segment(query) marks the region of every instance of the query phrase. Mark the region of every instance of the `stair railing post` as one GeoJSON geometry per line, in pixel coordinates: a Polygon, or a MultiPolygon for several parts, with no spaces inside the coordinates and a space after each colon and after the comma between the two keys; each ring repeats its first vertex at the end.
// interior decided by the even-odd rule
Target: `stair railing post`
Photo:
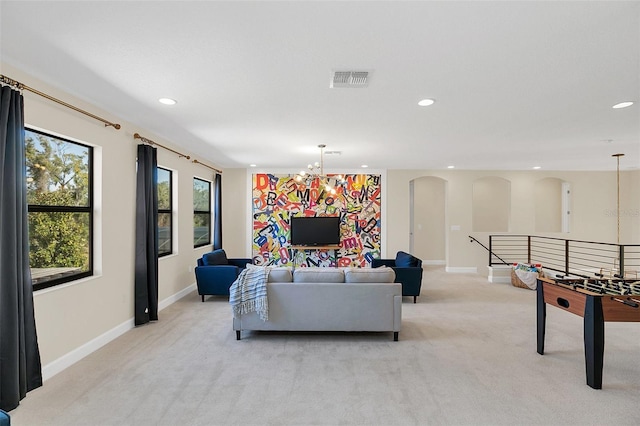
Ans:
{"type": "Polygon", "coordinates": [[[569,275],[569,240],[565,240],[565,275],[569,275]]]}
{"type": "Polygon", "coordinates": [[[489,261],[488,265],[491,266],[492,266],[492,235],[489,235],[489,248],[488,252],[489,257],[489,261]]]}

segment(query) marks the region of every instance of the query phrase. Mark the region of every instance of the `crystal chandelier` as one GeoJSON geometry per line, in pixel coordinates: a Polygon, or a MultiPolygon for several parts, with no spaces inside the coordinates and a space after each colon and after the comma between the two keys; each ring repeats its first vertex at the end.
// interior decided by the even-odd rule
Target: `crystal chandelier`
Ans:
{"type": "Polygon", "coordinates": [[[323,187],[325,191],[333,195],[337,192],[335,188],[331,183],[331,179],[334,179],[336,184],[344,183],[344,179],[342,175],[328,176],[324,174],[324,162],[323,160],[325,144],[321,144],[317,146],[320,148],[320,162],[316,162],[307,166],[308,171],[303,170],[295,176],[296,182],[303,183],[308,186],[312,184],[314,180],[318,180],[321,187],[323,187]]]}

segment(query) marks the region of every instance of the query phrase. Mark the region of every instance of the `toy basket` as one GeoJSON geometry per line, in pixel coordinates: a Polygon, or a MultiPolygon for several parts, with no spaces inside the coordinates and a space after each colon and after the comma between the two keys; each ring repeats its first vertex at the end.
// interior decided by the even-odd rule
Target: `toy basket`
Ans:
{"type": "Polygon", "coordinates": [[[518,263],[513,265],[511,272],[511,284],[515,287],[535,290],[537,286],[537,278],[541,276],[542,272],[542,268],[540,264],[531,265],[527,264],[518,263]]]}

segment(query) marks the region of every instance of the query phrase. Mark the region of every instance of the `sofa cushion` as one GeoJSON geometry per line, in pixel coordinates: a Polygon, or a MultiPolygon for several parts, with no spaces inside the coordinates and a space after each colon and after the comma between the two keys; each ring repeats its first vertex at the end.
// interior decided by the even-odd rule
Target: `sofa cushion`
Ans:
{"type": "Polygon", "coordinates": [[[399,251],[396,256],[395,263],[395,267],[419,267],[420,260],[412,255],[403,251],[399,251]]]}
{"type": "Polygon", "coordinates": [[[293,278],[292,271],[292,267],[270,267],[269,269],[268,282],[292,282],[293,278]]]}
{"type": "Polygon", "coordinates": [[[393,269],[384,266],[377,268],[350,268],[345,271],[345,283],[393,283],[395,279],[395,273],[393,269]]]}
{"type": "Polygon", "coordinates": [[[304,268],[296,268],[293,273],[293,282],[298,283],[344,283],[344,273],[342,269],[325,267],[306,267],[304,268]]]}
{"type": "Polygon", "coordinates": [[[204,266],[219,265],[228,265],[228,260],[225,251],[222,249],[218,249],[211,252],[204,254],[202,258],[204,266]]]}

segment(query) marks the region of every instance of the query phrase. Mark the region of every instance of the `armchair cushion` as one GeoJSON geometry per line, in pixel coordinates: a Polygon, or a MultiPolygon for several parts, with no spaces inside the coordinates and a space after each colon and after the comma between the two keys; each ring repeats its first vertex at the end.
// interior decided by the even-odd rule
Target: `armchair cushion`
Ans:
{"type": "Polygon", "coordinates": [[[396,267],[421,267],[421,260],[410,254],[402,251],[398,251],[396,255],[395,264],[396,267]]]}
{"type": "Polygon", "coordinates": [[[203,265],[207,266],[216,265],[228,265],[229,263],[225,251],[222,249],[218,249],[211,252],[207,253],[202,256],[203,265]]]}

